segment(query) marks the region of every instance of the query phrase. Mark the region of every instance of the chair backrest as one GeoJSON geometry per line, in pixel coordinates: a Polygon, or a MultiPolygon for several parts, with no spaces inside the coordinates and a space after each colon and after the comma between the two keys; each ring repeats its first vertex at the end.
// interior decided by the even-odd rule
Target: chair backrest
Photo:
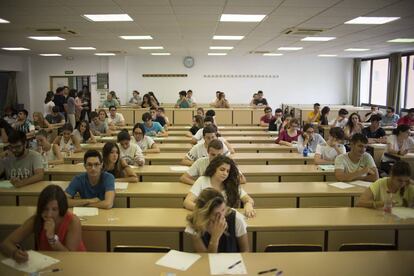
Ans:
{"type": "Polygon", "coordinates": [[[323,249],[321,245],[313,244],[282,244],[278,245],[270,245],[266,246],[265,251],[266,252],[319,252],[323,251],[323,249]]]}
{"type": "Polygon", "coordinates": [[[125,252],[132,253],[130,252],[141,253],[166,253],[170,251],[171,250],[169,247],[153,246],[133,246],[117,245],[119,246],[115,246],[113,251],[116,252],[125,252]]]}
{"type": "Polygon", "coordinates": [[[374,243],[345,243],[347,244],[342,244],[339,249],[339,251],[381,251],[387,250],[385,251],[391,250],[395,250],[397,249],[395,245],[394,244],[374,243]]]}

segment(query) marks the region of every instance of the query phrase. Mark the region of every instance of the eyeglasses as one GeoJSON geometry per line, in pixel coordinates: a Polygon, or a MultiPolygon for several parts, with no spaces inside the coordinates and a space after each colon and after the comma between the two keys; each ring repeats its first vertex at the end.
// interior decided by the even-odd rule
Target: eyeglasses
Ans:
{"type": "Polygon", "coordinates": [[[143,133],[141,132],[134,132],[134,135],[143,135],[143,133]]]}
{"type": "Polygon", "coordinates": [[[97,168],[102,164],[100,163],[86,163],[85,167],[87,168],[91,168],[96,167],[97,168]]]}

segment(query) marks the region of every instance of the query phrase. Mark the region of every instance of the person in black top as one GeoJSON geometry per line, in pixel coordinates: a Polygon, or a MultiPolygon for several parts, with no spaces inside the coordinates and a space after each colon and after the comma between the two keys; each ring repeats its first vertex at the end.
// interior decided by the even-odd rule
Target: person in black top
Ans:
{"type": "Polygon", "coordinates": [[[274,113],[274,118],[270,121],[268,129],[270,131],[280,131],[280,128],[284,120],[283,113],[282,109],[281,108],[277,108],[274,113]]]}
{"type": "Polygon", "coordinates": [[[380,127],[381,116],[377,114],[375,114],[370,117],[371,125],[367,127],[366,127],[362,130],[362,134],[366,136],[368,138],[368,142],[369,144],[378,143],[386,143],[387,139],[386,138],[386,134],[383,128],[380,127]]]}
{"type": "Polygon", "coordinates": [[[203,117],[199,115],[197,115],[193,117],[193,125],[189,130],[190,133],[187,135],[185,136],[190,137],[191,137],[196,134],[198,130],[204,127],[204,124],[203,117]]]}
{"type": "Polygon", "coordinates": [[[259,91],[258,90],[257,95],[258,98],[253,101],[253,103],[255,106],[259,106],[266,107],[268,106],[268,102],[267,101],[263,96],[263,91],[259,91]]]}
{"type": "Polygon", "coordinates": [[[165,117],[159,116],[157,114],[157,107],[154,107],[154,106],[150,108],[150,112],[152,119],[153,122],[157,122],[161,124],[162,127],[164,127],[166,123],[166,122],[164,118],[165,117]]]}
{"type": "Polygon", "coordinates": [[[56,107],[57,106],[59,109],[59,111],[57,112],[64,113],[64,111],[65,97],[63,93],[64,89],[63,87],[58,87],[56,90],[56,92],[53,98],[53,101],[56,107]]]}
{"type": "Polygon", "coordinates": [[[327,106],[324,106],[321,111],[320,124],[321,125],[329,125],[329,121],[328,118],[330,110],[331,109],[327,106]]]}

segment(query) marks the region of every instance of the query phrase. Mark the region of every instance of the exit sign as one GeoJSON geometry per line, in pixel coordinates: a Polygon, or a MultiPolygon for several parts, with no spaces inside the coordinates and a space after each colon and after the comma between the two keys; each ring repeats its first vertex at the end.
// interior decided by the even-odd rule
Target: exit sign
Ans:
{"type": "Polygon", "coordinates": [[[65,71],[65,74],[73,74],[74,73],[73,69],[72,71],[67,70],[69,71],[65,71]]]}

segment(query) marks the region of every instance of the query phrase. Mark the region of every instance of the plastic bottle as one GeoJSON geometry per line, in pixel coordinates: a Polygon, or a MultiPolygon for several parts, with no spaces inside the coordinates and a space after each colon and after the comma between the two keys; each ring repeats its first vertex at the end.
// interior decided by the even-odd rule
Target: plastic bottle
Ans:
{"type": "Polygon", "coordinates": [[[309,149],[307,145],[303,150],[303,155],[304,157],[308,157],[309,149]]]}
{"type": "Polygon", "coordinates": [[[48,168],[48,157],[46,152],[42,152],[42,160],[43,168],[46,169],[48,168]]]}
{"type": "Polygon", "coordinates": [[[392,193],[391,193],[387,191],[386,198],[385,196],[384,202],[384,206],[383,208],[384,214],[390,214],[392,211],[392,193]]]}
{"type": "Polygon", "coordinates": [[[74,150],[74,146],[72,143],[71,146],[70,144],[68,148],[69,152],[68,150],[68,155],[69,157],[73,156],[74,150]]]}

